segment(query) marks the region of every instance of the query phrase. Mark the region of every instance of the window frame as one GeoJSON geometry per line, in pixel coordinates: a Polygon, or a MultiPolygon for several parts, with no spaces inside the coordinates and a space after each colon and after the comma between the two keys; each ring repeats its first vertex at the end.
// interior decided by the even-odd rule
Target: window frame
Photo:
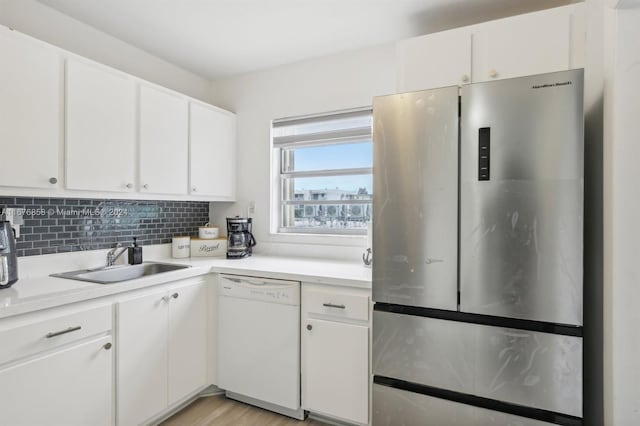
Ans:
{"type": "MultiPolygon", "coordinates": [[[[362,176],[373,175],[373,165],[369,167],[334,169],[325,169],[306,171],[291,171],[289,165],[294,148],[319,146],[342,145],[361,141],[372,144],[373,125],[364,127],[353,127],[345,129],[288,136],[274,136],[274,131],[277,127],[333,120],[344,118],[363,116],[373,116],[372,106],[358,108],[297,117],[291,117],[273,120],[271,124],[271,145],[274,161],[273,165],[274,169],[272,184],[277,187],[271,190],[276,196],[272,198],[272,211],[275,215],[274,232],[281,235],[305,235],[322,237],[341,236],[365,236],[367,232],[367,226],[356,228],[337,228],[290,226],[285,225],[286,218],[295,222],[295,206],[365,205],[371,212],[373,193],[366,199],[314,200],[296,200],[294,184],[296,178],[358,175],[362,176]]],[[[369,224],[371,220],[371,214],[369,214],[369,224]]]]}

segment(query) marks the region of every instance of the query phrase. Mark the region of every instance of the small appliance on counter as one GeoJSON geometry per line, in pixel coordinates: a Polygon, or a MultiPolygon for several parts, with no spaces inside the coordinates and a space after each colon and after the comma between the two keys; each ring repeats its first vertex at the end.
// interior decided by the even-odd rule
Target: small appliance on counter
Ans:
{"type": "Polygon", "coordinates": [[[237,259],[251,256],[252,252],[252,248],[256,245],[256,241],[252,233],[252,218],[241,218],[237,216],[233,218],[227,218],[227,258],[232,259],[236,258],[237,259]]]}
{"type": "Polygon", "coordinates": [[[18,280],[17,261],[14,233],[10,221],[2,221],[0,224],[0,289],[10,288],[18,280]]]}

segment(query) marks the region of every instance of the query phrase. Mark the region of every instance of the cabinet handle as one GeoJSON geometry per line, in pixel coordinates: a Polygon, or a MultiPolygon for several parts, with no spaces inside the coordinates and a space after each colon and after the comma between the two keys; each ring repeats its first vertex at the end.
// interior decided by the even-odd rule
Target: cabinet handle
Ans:
{"type": "Polygon", "coordinates": [[[126,188],[130,189],[133,188],[133,184],[131,183],[127,183],[126,186],[126,188]]]}
{"type": "Polygon", "coordinates": [[[112,347],[112,343],[108,342],[110,343],[106,343],[104,346],[105,351],[106,350],[110,350],[112,347]]]}
{"type": "Polygon", "coordinates": [[[149,185],[148,184],[144,184],[143,187],[145,189],[149,189],[149,185]]]}
{"type": "Polygon", "coordinates": [[[312,326],[311,324],[307,324],[306,329],[307,327],[307,330],[311,331],[313,327],[312,326]]]}
{"type": "Polygon", "coordinates": [[[65,330],[54,332],[50,332],[46,334],[46,338],[51,338],[76,331],[81,330],[81,326],[77,326],[75,327],[70,327],[65,330]]]}
{"type": "Polygon", "coordinates": [[[175,292],[177,293],[172,294],[172,296],[170,296],[174,299],[177,299],[179,297],[179,293],[175,292]]]}
{"type": "Polygon", "coordinates": [[[197,190],[198,189],[194,186],[193,188],[192,186],[192,192],[196,192],[197,190]]]}
{"type": "Polygon", "coordinates": [[[463,76],[462,74],[461,81],[465,83],[469,82],[469,76],[465,74],[463,76]]]}
{"type": "Polygon", "coordinates": [[[56,177],[52,177],[49,179],[49,183],[52,184],[57,184],[58,180],[56,177]]]}
{"type": "Polygon", "coordinates": [[[347,307],[343,304],[338,305],[338,304],[327,303],[323,303],[323,306],[331,308],[344,309],[347,307]]]}
{"type": "Polygon", "coordinates": [[[498,77],[498,72],[494,69],[493,69],[489,71],[489,75],[491,78],[495,78],[498,77]]]}

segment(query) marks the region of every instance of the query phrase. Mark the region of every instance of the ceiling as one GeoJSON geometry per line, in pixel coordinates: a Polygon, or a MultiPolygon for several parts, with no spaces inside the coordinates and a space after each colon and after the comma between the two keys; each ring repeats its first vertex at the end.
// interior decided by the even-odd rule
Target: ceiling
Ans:
{"type": "Polygon", "coordinates": [[[569,3],[576,0],[81,0],[39,0],[40,2],[89,25],[204,77],[214,79],[392,41],[404,38],[569,3]]]}

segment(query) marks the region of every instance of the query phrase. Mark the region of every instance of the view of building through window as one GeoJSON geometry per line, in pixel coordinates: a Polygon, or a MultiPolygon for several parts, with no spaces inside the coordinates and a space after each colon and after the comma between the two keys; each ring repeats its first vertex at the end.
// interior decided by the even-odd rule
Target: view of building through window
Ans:
{"type": "Polygon", "coordinates": [[[371,109],[343,112],[308,118],[297,118],[275,121],[273,128],[273,142],[280,159],[280,232],[298,232],[336,234],[362,234],[371,220],[372,192],[372,143],[371,134],[372,118],[371,109]]]}
{"type": "Polygon", "coordinates": [[[365,227],[371,218],[371,207],[372,195],[366,187],[362,187],[355,190],[347,190],[338,188],[317,190],[295,190],[295,200],[332,200],[336,203],[328,204],[300,204],[294,206],[295,227],[355,228],[365,227]],[[359,200],[361,204],[340,204],[339,200],[359,200]]]}

